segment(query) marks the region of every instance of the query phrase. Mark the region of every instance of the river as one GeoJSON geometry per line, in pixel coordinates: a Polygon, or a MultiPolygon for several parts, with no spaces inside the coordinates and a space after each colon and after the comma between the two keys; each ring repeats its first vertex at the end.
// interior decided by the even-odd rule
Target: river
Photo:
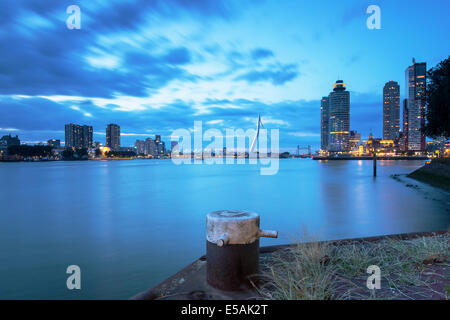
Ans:
{"type": "Polygon", "coordinates": [[[205,253],[205,217],[208,212],[223,209],[241,209],[255,211],[261,215],[261,228],[279,230],[279,239],[262,239],[261,245],[288,243],[303,229],[320,239],[337,239],[420,231],[446,230],[450,221],[450,194],[408,179],[404,176],[422,165],[424,161],[378,161],[378,177],[372,178],[372,161],[315,161],[308,159],[282,159],[279,165],[279,172],[274,175],[260,175],[259,165],[175,165],[169,160],[100,161],[17,163],[0,163],[0,299],[126,299],[157,284],[205,253]],[[77,264],[81,270],[81,290],[68,290],[66,286],[66,267],[77,264]],[[400,174],[400,180],[391,178],[391,174],[400,174]]]}

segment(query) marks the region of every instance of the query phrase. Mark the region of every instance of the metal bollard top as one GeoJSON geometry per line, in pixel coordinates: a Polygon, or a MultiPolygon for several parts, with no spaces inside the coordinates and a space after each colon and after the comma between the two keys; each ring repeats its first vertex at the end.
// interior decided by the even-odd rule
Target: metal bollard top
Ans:
{"type": "Polygon", "coordinates": [[[277,231],[263,231],[259,229],[260,219],[259,214],[253,212],[238,210],[220,210],[208,214],[206,219],[207,231],[207,240],[220,246],[228,244],[247,244],[252,243],[262,237],[277,237],[277,231]]]}
{"type": "Polygon", "coordinates": [[[218,210],[220,211],[215,211],[208,214],[208,218],[213,219],[219,219],[230,220],[234,219],[241,220],[246,220],[259,218],[259,215],[256,213],[247,211],[239,210],[218,210]]]}

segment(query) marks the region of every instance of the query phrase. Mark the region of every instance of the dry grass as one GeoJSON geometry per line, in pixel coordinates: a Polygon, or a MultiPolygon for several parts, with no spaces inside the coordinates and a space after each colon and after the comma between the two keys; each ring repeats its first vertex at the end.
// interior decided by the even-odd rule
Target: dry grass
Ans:
{"type": "Polygon", "coordinates": [[[305,234],[296,241],[296,245],[288,249],[278,251],[262,259],[262,284],[258,289],[262,297],[269,299],[305,299],[310,300],[349,299],[426,299],[431,297],[444,299],[448,299],[449,267],[449,247],[450,235],[437,236],[420,238],[409,240],[402,240],[391,238],[375,242],[358,242],[342,245],[335,245],[325,242],[318,242],[305,234]],[[369,265],[376,265],[380,267],[382,280],[382,290],[370,290],[365,286],[368,275],[366,271],[369,265]],[[444,270],[444,274],[429,273],[433,265],[437,266],[440,271],[444,270]]]}

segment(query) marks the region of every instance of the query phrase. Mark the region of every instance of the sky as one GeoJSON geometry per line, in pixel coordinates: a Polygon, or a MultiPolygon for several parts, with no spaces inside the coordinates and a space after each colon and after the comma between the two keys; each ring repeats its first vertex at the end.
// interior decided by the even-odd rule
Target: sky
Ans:
{"type": "Polygon", "coordinates": [[[255,129],[259,113],[266,129],[280,129],[280,149],[294,151],[297,145],[320,148],[320,98],[329,94],[336,80],[343,79],[350,93],[351,107],[350,127],[366,138],[371,132],[376,136],[382,135],[382,88],[388,80],[398,81],[404,98],[405,70],[413,58],[430,68],[449,56],[450,2],[446,0],[334,1],[274,0],[104,0],[48,0],[44,1],[1,0],[0,7],[0,135],[17,134],[23,143],[36,143],[54,138],[64,140],[64,123],[91,124],[94,129],[94,140],[105,144],[105,130],[108,123],[118,123],[121,127],[122,146],[131,146],[137,140],[160,134],[169,146],[171,133],[178,128],[192,129],[195,121],[202,121],[204,130],[215,127],[225,133],[225,128],[255,129]],[[68,29],[66,8],[77,4],[81,10],[81,29],[68,29]],[[367,29],[366,20],[371,16],[366,11],[368,5],[379,5],[381,12],[381,29],[367,29]]]}

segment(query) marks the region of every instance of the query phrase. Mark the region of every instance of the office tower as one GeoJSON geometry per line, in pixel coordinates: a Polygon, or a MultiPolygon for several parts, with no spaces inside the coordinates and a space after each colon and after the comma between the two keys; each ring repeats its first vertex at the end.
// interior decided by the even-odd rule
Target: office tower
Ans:
{"type": "Polygon", "coordinates": [[[155,142],[157,143],[161,142],[161,136],[159,135],[155,135],[155,142]]]}
{"type": "Polygon", "coordinates": [[[137,140],[135,141],[135,145],[137,153],[138,154],[145,154],[145,141],[141,140],[137,140]]]}
{"type": "Polygon", "coordinates": [[[407,105],[408,132],[406,132],[408,144],[407,145],[407,149],[413,151],[425,151],[425,136],[421,131],[425,124],[425,114],[426,102],[425,98],[426,82],[426,63],[416,63],[413,57],[413,64],[406,69],[405,76],[406,84],[405,82],[407,105]]]}
{"type": "Polygon", "coordinates": [[[404,99],[403,102],[403,128],[402,135],[403,133],[401,148],[402,151],[407,151],[408,149],[408,114],[407,99],[404,99]]]}
{"type": "Polygon", "coordinates": [[[85,125],[83,126],[82,127],[82,147],[85,148],[91,148],[93,145],[93,128],[94,127],[85,125]]]}
{"type": "Polygon", "coordinates": [[[161,141],[160,140],[157,144],[156,142],[157,146],[157,151],[159,156],[163,156],[166,152],[165,146],[165,142],[161,141]]]}
{"type": "Polygon", "coordinates": [[[73,124],[65,124],[65,146],[75,148],[88,148],[92,147],[93,143],[93,130],[92,126],[82,125],[84,126],[73,124]]]}
{"type": "Polygon", "coordinates": [[[383,89],[383,140],[395,140],[397,137],[400,130],[400,88],[397,82],[393,81],[388,81],[385,85],[383,89]]]}
{"type": "MultiPolygon", "coordinates": [[[[155,157],[159,155],[159,150],[158,145],[154,139],[150,138],[145,139],[147,140],[136,140],[135,145],[138,154],[149,155],[153,157],[155,157]]],[[[165,152],[165,147],[164,150],[165,152]]]]}
{"type": "Polygon", "coordinates": [[[150,155],[154,157],[158,155],[158,147],[156,141],[150,138],[147,138],[145,141],[145,154],[150,155]]]}
{"type": "Polygon", "coordinates": [[[120,126],[115,124],[108,124],[106,130],[106,146],[110,148],[112,150],[119,150],[120,148],[120,126]]]}
{"type": "Polygon", "coordinates": [[[325,150],[324,151],[328,150],[329,140],[329,102],[328,97],[323,97],[321,101],[321,150],[325,150]]]}
{"type": "Polygon", "coordinates": [[[350,117],[350,93],[346,90],[345,83],[341,80],[337,80],[334,86],[333,92],[330,93],[328,98],[329,108],[329,139],[328,141],[329,145],[328,150],[332,152],[344,152],[349,150],[349,139],[350,117]]]}

